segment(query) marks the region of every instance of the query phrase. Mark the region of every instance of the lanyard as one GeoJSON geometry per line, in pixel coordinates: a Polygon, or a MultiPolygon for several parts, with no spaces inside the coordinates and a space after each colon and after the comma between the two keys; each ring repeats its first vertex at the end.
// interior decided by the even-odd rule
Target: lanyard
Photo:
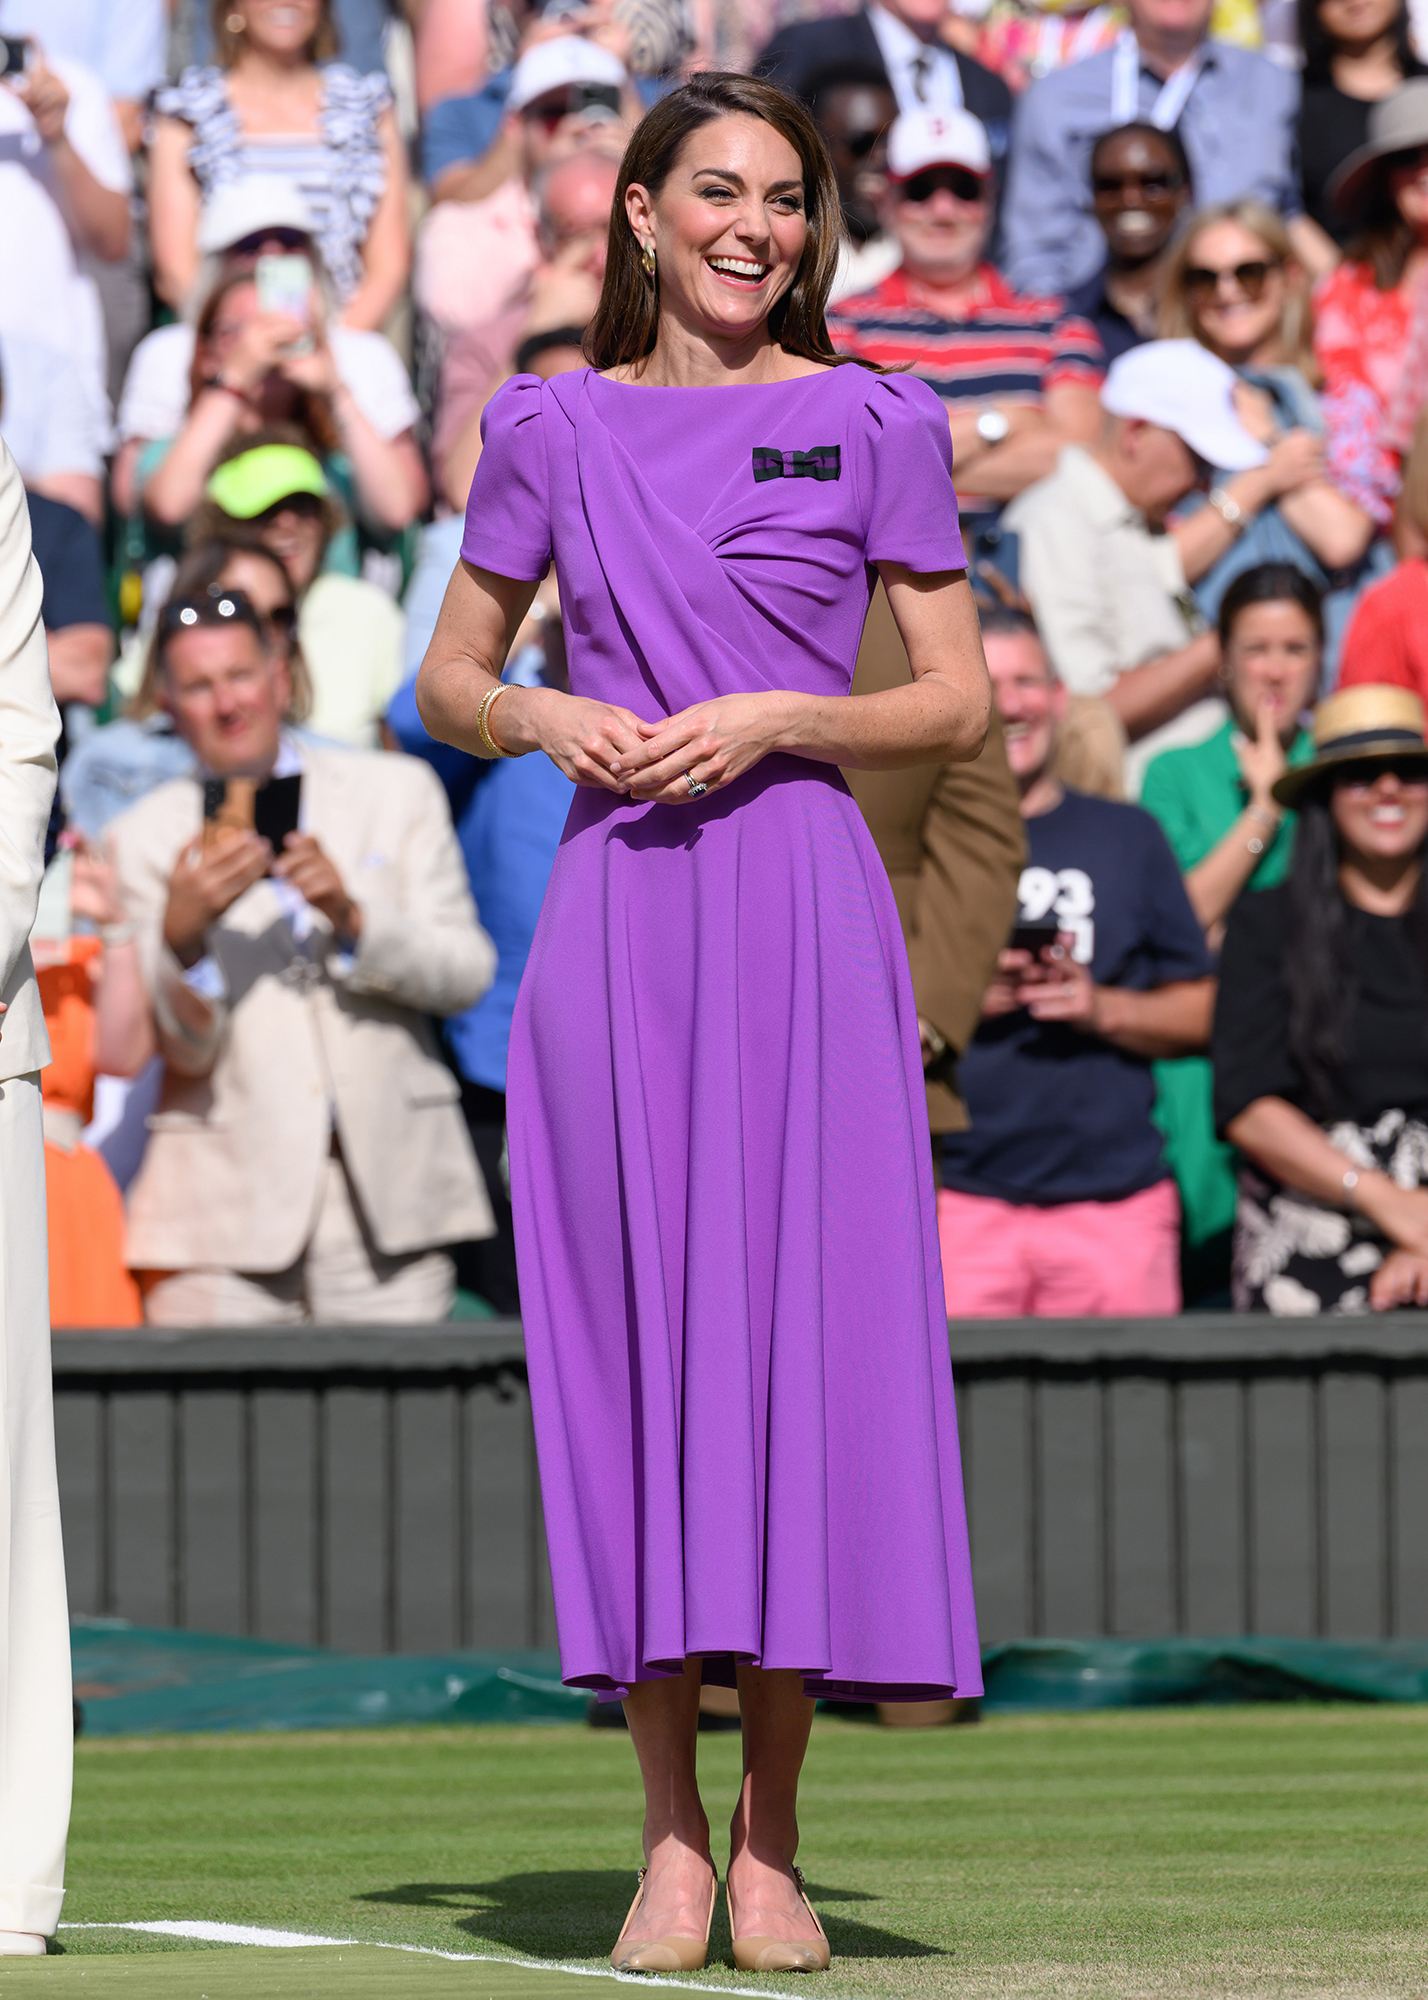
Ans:
{"type": "MultiPolygon", "coordinates": [[[[1139,115],[1139,50],[1133,30],[1123,30],[1114,47],[1111,109],[1113,125],[1118,126],[1135,121],[1139,115]]],[[[1149,115],[1150,122],[1162,131],[1172,130],[1179,121],[1205,61],[1204,45],[1164,82],[1149,115]]]]}

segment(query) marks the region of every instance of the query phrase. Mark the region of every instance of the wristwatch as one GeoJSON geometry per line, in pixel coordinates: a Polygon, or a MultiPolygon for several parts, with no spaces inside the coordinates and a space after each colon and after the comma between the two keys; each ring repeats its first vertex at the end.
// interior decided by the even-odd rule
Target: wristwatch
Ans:
{"type": "Polygon", "coordinates": [[[1001,411],[993,409],[981,412],[976,419],[976,430],[983,443],[990,447],[994,447],[1006,438],[1011,428],[1009,418],[1001,411]]]}
{"type": "Polygon", "coordinates": [[[1207,496],[1209,505],[1218,513],[1227,526],[1237,533],[1242,526],[1245,518],[1244,510],[1222,485],[1211,486],[1207,496]]]}

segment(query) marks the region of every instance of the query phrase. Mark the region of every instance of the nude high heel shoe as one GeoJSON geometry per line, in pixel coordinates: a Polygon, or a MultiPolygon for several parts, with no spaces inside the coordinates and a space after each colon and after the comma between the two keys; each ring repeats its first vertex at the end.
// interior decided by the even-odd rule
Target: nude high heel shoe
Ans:
{"type": "Polygon", "coordinates": [[[615,1947],[610,1954],[610,1962],[616,1971],[662,1973],[700,1970],[705,1964],[718,1886],[717,1870],[711,1885],[709,1908],[704,1939],[674,1935],[635,1943],[622,1949],[624,1939],[642,1898],[646,1869],[641,1868],[638,1873],[637,1889],[615,1947]]]}
{"type": "Polygon", "coordinates": [[[803,1874],[796,1866],[792,1871],[802,1900],[818,1931],[818,1941],[791,1941],[759,1936],[733,1937],[733,1915],[730,1903],[730,1923],[734,1964],[740,1970],[756,1972],[811,1972],[828,1970],[831,1962],[831,1952],[822,1924],[808,1899],[803,1874]]]}

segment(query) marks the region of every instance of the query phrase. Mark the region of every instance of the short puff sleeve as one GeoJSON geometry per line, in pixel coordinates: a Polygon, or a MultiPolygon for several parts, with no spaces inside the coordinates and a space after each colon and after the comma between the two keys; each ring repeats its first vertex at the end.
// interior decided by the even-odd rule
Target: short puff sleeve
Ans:
{"type": "Polygon", "coordinates": [[[534,582],[544,575],[552,559],[549,482],[542,402],[544,385],[538,377],[514,376],[489,400],[482,417],[482,449],[468,498],[461,557],[472,565],[511,579],[534,582]]]}
{"type": "Polygon", "coordinates": [[[946,409],[931,387],[913,376],[890,374],[870,378],[866,406],[853,425],[855,473],[863,523],[865,556],[869,563],[894,562],[920,575],[965,569],[966,559],[958,521],[958,504],[952,481],[953,455],[946,409]]]}

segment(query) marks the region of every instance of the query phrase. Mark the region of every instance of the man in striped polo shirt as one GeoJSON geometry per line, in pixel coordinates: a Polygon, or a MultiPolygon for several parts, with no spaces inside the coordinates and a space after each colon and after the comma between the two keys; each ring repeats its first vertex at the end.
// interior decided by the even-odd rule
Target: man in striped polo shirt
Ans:
{"type": "Polygon", "coordinates": [[[903,264],[872,290],[844,300],[829,312],[830,333],[840,351],[911,372],[928,382],[947,405],[964,531],[981,543],[1004,503],[1053,470],[1063,445],[1091,440],[1100,424],[1098,391],[1105,367],[1099,338],[1088,322],[1068,314],[1061,300],[1018,297],[985,256],[994,218],[991,151],[984,126],[967,111],[918,109],[901,114],[890,129],[884,226],[902,245],[903,264]]]}

